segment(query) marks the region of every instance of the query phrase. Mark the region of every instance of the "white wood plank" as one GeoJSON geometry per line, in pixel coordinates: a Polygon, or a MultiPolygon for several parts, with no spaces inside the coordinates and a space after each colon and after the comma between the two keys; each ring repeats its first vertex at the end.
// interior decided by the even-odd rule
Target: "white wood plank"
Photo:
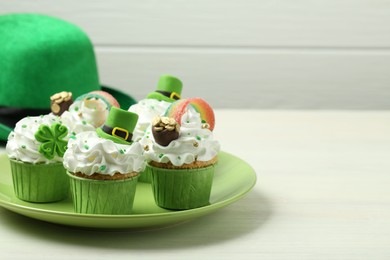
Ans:
{"type": "Polygon", "coordinates": [[[297,51],[250,51],[179,49],[108,48],[97,48],[97,55],[102,83],[114,86],[133,95],[136,99],[142,99],[150,92],[154,90],[160,74],[166,73],[178,76],[184,82],[183,97],[202,96],[217,108],[273,108],[282,109],[287,108],[308,109],[390,109],[390,74],[388,70],[390,66],[390,52],[371,53],[353,52],[345,53],[341,52],[297,51]]]}
{"type": "Polygon", "coordinates": [[[242,0],[206,0],[192,1],[170,0],[162,1],[148,0],[144,1],[126,0],[97,1],[89,0],[80,1],[76,0],[60,1],[44,0],[0,1],[0,13],[4,14],[12,12],[37,12],[57,16],[73,22],[85,29],[96,45],[171,46],[183,45],[188,46],[240,46],[283,47],[290,46],[299,48],[304,47],[319,47],[390,48],[390,0],[320,0],[314,1],[308,0],[290,1],[276,0],[272,1],[242,0]]]}

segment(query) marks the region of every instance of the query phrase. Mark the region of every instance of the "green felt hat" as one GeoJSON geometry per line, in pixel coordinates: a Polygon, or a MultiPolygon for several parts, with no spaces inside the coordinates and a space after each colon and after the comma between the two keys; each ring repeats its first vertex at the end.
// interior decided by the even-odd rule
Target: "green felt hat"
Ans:
{"type": "Polygon", "coordinates": [[[158,83],[156,91],[153,92],[147,95],[148,100],[149,99],[156,99],[162,101],[173,102],[181,98],[182,86],[182,82],[177,78],[170,75],[161,75],[161,76],[158,83]]]}
{"type": "Polygon", "coordinates": [[[108,117],[104,125],[100,128],[96,129],[97,134],[101,137],[107,139],[111,140],[117,143],[124,144],[128,144],[132,143],[132,134],[138,120],[138,115],[134,113],[115,107],[111,107],[108,117]]]}
{"type": "Polygon", "coordinates": [[[57,18],[35,14],[9,14],[0,16],[0,140],[7,140],[8,135],[17,121],[26,116],[50,113],[50,96],[61,91],[72,92],[74,97],[96,90],[106,91],[113,95],[125,110],[136,102],[133,98],[126,94],[108,87],[104,87],[99,83],[98,72],[93,46],[89,38],[80,28],[75,25],[57,18]]]}

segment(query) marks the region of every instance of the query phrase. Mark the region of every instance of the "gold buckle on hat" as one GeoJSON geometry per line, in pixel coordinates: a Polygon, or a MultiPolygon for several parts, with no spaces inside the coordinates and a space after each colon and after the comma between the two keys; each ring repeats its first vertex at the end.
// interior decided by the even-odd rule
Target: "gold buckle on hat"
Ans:
{"type": "Polygon", "coordinates": [[[127,140],[129,136],[129,133],[126,129],[118,127],[114,127],[111,133],[114,136],[122,139],[127,140]],[[126,134],[125,138],[117,135],[116,132],[116,131],[123,132],[126,134]]]}
{"type": "Polygon", "coordinates": [[[172,99],[179,100],[181,98],[180,94],[176,93],[177,92],[173,92],[170,94],[170,98],[172,99]]]}

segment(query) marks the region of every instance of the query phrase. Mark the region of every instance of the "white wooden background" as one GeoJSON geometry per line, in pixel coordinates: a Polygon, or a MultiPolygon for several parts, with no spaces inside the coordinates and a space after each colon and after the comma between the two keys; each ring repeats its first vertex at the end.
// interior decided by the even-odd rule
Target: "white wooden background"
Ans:
{"type": "Polygon", "coordinates": [[[202,96],[217,108],[330,109],[390,109],[390,0],[297,0],[293,1],[271,0],[201,0],[193,1],[167,0],[163,1],[153,0],[112,0],[108,1],[76,0],[59,1],[45,0],[23,0],[5,1],[0,2],[0,14],[15,12],[36,12],[56,16],[77,24],[85,30],[95,44],[99,67],[101,82],[121,89],[140,99],[153,90],[160,74],[165,73],[176,75],[184,82],[183,97],[202,96]]]}

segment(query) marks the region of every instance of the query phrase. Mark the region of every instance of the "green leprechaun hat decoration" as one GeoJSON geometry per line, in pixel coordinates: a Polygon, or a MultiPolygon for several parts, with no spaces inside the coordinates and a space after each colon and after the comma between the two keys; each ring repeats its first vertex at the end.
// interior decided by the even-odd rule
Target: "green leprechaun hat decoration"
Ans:
{"type": "Polygon", "coordinates": [[[96,131],[99,136],[103,138],[111,140],[116,143],[123,144],[132,144],[132,134],[138,120],[138,115],[134,113],[113,106],[110,110],[108,117],[105,123],[101,128],[97,128],[96,131]]]}
{"type": "Polygon", "coordinates": [[[161,75],[161,76],[158,83],[157,88],[154,92],[148,94],[147,97],[149,99],[156,99],[161,101],[174,102],[175,100],[179,100],[181,98],[182,86],[182,82],[177,78],[170,75],[164,74],[166,75],[161,75]]]}
{"type": "Polygon", "coordinates": [[[136,102],[132,97],[118,90],[103,86],[99,83],[98,70],[93,45],[86,33],[77,26],[73,24],[57,18],[44,15],[22,13],[24,14],[12,14],[0,15],[0,140],[7,140],[8,135],[13,129],[17,121],[24,117],[50,113],[50,97],[55,93],[63,91],[72,92],[74,97],[93,91],[103,90],[114,96],[125,110],[136,102]]]}

